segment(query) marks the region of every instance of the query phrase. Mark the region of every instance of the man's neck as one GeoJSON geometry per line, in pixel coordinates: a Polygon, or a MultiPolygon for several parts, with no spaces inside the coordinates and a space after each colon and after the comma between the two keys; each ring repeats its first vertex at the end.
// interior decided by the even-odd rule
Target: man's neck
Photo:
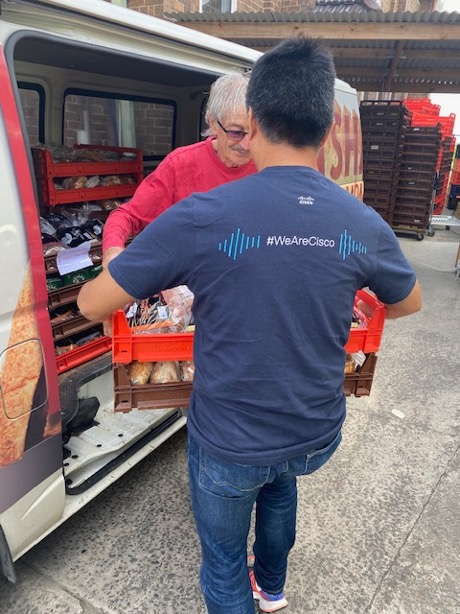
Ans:
{"type": "Polygon", "coordinates": [[[258,171],[273,166],[303,166],[318,170],[317,161],[318,151],[312,147],[296,148],[283,144],[270,144],[265,141],[264,145],[253,152],[253,159],[258,171]]]}

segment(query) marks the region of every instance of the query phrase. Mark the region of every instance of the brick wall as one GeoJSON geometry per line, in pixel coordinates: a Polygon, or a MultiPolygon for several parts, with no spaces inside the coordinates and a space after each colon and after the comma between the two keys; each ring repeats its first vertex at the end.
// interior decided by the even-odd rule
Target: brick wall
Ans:
{"type": "MultiPolygon", "coordinates": [[[[183,12],[198,12],[200,4],[199,0],[128,0],[128,8],[151,15],[158,17],[162,17],[164,13],[183,12]]],[[[314,7],[315,5],[315,0],[237,0],[237,12],[264,12],[268,11],[281,12],[296,12],[314,7]]],[[[208,0],[203,8],[203,12],[207,13],[220,12],[222,7],[230,6],[230,0],[208,0]]]]}
{"type": "MultiPolygon", "coordinates": [[[[94,98],[77,95],[70,95],[66,99],[64,118],[64,144],[71,146],[78,142],[78,131],[84,129],[84,110],[88,111],[91,144],[102,145],[116,145],[117,141],[111,116],[114,110],[112,105],[116,102],[103,98],[94,98]]],[[[174,113],[173,106],[135,101],[132,105],[135,129],[136,147],[142,149],[145,155],[156,155],[163,156],[170,152],[172,148],[174,113]]]]}
{"type": "MultiPolygon", "coordinates": [[[[163,13],[174,12],[199,12],[199,0],[128,0],[128,8],[158,17],[163,17],[163,13]]],[[[297,12],[313,8],[317,0],[237,0],[237,12],[263,12],[267,11],[282,12],[297,12]]],[[[381,0],[382,10],[386,12],[430,10],[431,6],[431,0],[381,0]]],[[[230,3],[230,0],[209,0],[204,7],[204,12],[211,12],[220,11],[222,6],[230,3]]]]}
{"type": "Polygon", "coordinates": [[[37,145],[39,142],[39,95],[37,91],[32,90],[20,89],[19,91],[25,123],[31,146],[37,145]]]}
{"type": "Polygon", "coordinates": [[[421,10],[421,5],[419,0],[382,0],[382,10],[386,12],[411,11],[413,12],[421,10]]]}
{"type": "Polygon", "coordinates": [[[270,0],[270,2],[266,2],[263,0],[237,0],[237,11],[244,12],[262,12],[265,10],[280,10],[276,8],[279,0],[270,0]],[[268,3],[271,8],[265,8],[268,3]]]}
{"type": "Polygon", "coordinates": [[[156,105],[149,103],[136,103],[134,116],[136,137],[136,146],[149,155],[165,155],[171,151],[172,147],[174,112],[172,107],[161,105],[156,105]]]}
{"type": "Polygon", "coordinates": [[[199,0],[128,0],[128,8],[150,15],[161,18],[165,12],[199,12],[199,0]]]}
{"type": "MultiPolygon", "coordinates": [[[[173,12],[199,12],[199,0],[128,0],[128,8],[154,16],[162,17],[164,13],[173,12]]],[[[316,5],[316,0],[237,0],[237,11],[244,12],[262,12],[266,11],[283,12],[296,12],[312,8],[316,5]]],[[[382,10],[386,12],[391,11],[411,11],[430,10],[432,0],[381,0],[382,10]]],[[[217,10],[221,7],[223,2],[229,3],[231,0],[209,0],[204,9],[205,12],[212,12],[217,10]]],[[[107,3],[111,0],[105,0],[107,3]]]]}

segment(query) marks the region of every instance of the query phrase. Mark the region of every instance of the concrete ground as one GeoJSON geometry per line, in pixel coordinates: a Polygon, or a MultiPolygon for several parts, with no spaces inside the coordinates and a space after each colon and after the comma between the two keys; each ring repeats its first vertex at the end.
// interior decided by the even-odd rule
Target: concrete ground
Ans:
{"type": "MultiPolygon", "coordinates": [[[[290,559],[286,591],[289,602],[288,614],[460,614],[460,464],[459,441],[460,413],[460,283],[454,275],[454,261],[460,239],[459,229],[437,230],[435,235],[420,242],[411,237],[401,238],[401,245],[414,266],[422,286],[425,305],[423,311],[412,317],[386,324],[371,397],[349,399],[343,444],[328,465],[313,476],[299,480],[298,539],[290,559]]],[[[181,431],[16,563],[18,579],[16,586],[0,580],[0,614],[205,614],[198,582],[199,551],[188,500],[185,464],[185,430],[181,431]]]]}

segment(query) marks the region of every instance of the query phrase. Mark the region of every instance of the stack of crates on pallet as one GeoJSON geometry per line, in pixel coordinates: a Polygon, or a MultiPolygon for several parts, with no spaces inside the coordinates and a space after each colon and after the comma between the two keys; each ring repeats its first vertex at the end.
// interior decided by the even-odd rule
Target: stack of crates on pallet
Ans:
{"type": "Polygon", "coordinates": [[[438,126],[441,132],[441,141],[436,170],[437,176],[436,192],[433,205],[433,215],[441,215],[447,202],[449,178],[455,147],[455,139],[453,135],[453,130],[456,117],[454,113],[447,116],[440,116],[440,106],[433,104],[428,98],[414,99],[409,98],[403,102],[410,110],[412,115],[411,122],[411,126],[422,127],[434,127],[438,126]]]}
{"type": "MultiPolygon", "coordinates": [[[[182,381],[163,383],[133,383],[129,375],[129,366],[135,362],[142,363],[154,363],[160,361],[193,361],[194,332],[166,333],[152,333],[144,326],[130,327],[124,311],[120,310],[112,315],[112,355],[114,379],[114,411],[124,413],[134,410],[177,408],[187,408],[193,386],[191,381],[182,381]]],[[[349,357],[356,358],[356,363],[351,372],[345,371],[343,387],[345,395],[366,396],[370,394],[386,316],[385,306],[373,295],[363,289],[356,293],[353,316],[356,326],[351,328],[349,337],[344,349],[349,357]],[[364,303],[366,314],[360,309],[364,303]]]]}
{"type": "Polygon", "coordinates": [[[376,210],[384,220],[391,224],[395,205],[397,187],[403,151],[405,133],[410,123],[410,114],[406,107],[399,101],[366,101],[361,102],[360,109],[363,140],[363,167],[364,189],[364,202],[376,210]]]}
{"type": "Polygon", "coordinates": [[[434,127],[420,127],[410,126],[407,130],[405,137],[401,167],[399,175],[394,211],[391,226],[395,231],[417,231],[417,237],[422,238],[429,223],[432,199],[441,139],[439,125],[434,127]]]}
{"type": "Polygon", "coordinates": [[[457,145],[452,170],[447,208],[453,211],[457,210],[457,217],[460,217],[460,207],[458,206],[460,199],[460,145],[457,145]]]}
{"type": "Polygon", "coordinates": [[[449,192],[449,182],[455,148],[455,137],[452,135],[444,138],[441,144],[441,151],[439,165],[439,172],[438,183],[434,205],[433,215],[438,215],[442,214],[447,204],[449,192]]]}

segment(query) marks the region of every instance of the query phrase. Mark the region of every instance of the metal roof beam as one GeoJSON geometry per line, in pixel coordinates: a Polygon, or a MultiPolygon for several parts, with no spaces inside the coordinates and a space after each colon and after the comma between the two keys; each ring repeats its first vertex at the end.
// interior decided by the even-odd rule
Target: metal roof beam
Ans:
{"type": "Polygon", "coordinates": [[[460,23],[430,23],[392,22],[388,23],[376,22],[292,22],[286,23],[274,22],[181,22],[186,27],[224,39],[239,42],[245,39],[271,39],[280,40],[298,35],[302,33],[314,37],[320,37],[326,39],[366,41],[402,40],[431,41],[458,41],[460,37],[460,23]]]}
{"type": "Polygon", "coordinates": [[[403,51],[405,42],[401,40],[397,43],[394,55],[392,59],[390,67],[389,67],[385,83],[385,90],[389,92],[389,87],[392,81],[399,62],[399,60],[403,51]]]}
{"type": "MultiPolygon", "coordinates": [[[[406,93],[428,94],[433,93],[447,93],[460,94],[460,84],[452,85],[445,85],[437,83],[405,83],[393,82],[390,87],[389,91],[397,93],[401,92],[406,93]]],[[[385,91],[382,86],[382,83],[358,81],[343,79],[358,91],[375,92],[381,92],[385,91]]]]}
{"type": "MultiPolygon", "coordinates": [[[[451,60],[460,61],[460,51],[458,48],[454,49],[439,49],[431,48],[429,49],[405,49],[402,54],[402,59],[415,60],[451,60]]],[[[460,40],[456,42],[460,44],[460,40]]]]}
{"type": "MultiPolygon", "coordinates": [[[[329,44],[331,50],[336,60],[361,59],[365,58],[375,60],[392,60],[395,52],[395,47],[382,49],[383,48],[349,47],[335,47],[329,44]]],[[[460,61],[460,49],[404,49],[400,56],[400,60],[428,60],[432,61],[445,60],[460,61]]],[[[239,42],[256,50],[264,52],[272,48],[272,45],[251,45],[249,41],[240,41],[239,42]]]]}
{"type": "MultiPolygon", "coordinates": [[[[393,78],[410,79],[421,79],[433,81],[448,81],[453,83],[460,82],[460,71],[455,69],[440,69],[435,71],[421,68],[412,68],[410,69],[397,69],[394,73],[393,78]]],[[[376,78],[383,82],[386,80],[386,74],[381,68],[363,67],[337,67],[336,70],[341,78],[350,77],[376,78]]]]}

